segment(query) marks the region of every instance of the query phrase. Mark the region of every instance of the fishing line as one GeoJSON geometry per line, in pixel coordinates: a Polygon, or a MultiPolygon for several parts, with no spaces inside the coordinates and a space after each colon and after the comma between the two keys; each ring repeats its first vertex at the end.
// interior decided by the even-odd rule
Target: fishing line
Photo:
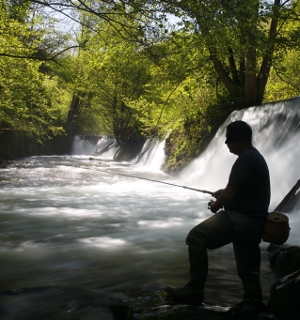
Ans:
{"type": "Polygon", "coordinates": [[[208,194],[213,195],[214,193],[210,191],[206,190],[188,187],[175,184],[163,181],[161,181],[144,177],[137,176],[126,174],[109,171],[100,170],[92,168],[83,167],[79,166],[69,165],[72,167],[80,168],[82,169],[95,171],[103,173],[112,174],[113,174],[126,177],[140,179],[158,183],[164,184],[176,187],[178,187],[194,191],[208,194]]]}

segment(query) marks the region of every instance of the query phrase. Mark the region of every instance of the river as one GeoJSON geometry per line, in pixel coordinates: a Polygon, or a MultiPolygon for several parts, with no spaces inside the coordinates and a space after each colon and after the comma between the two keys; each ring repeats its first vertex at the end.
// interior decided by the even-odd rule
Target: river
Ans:
{"type": "MultiPolygon", "coordinates": [[[[0,171],[0,268],[1,276],[0,291],[18,288],[57,287],[79,288],[109,292],[119,292],[131,295],[153,290],[161,290],[168,285],[183,286],[188,279],[188,259],[185,238],[190,229],[212,214],[206,206],[211,198],[208,194],[192,191],[181,187],[186,186],[214,191],[224,186],[235,157],[229,154],[224,143],[224,123],[205,153],[193,162],[177,177],[168,176],[159,169],[164,159],[163,142],[154,144],[143,156],[145,160],[119,163],[113,161],[111,151],[99,157],[90,157],[96,147],[78,138],[74,141],[73,155],[32,157],[15,161],[0,171]],[[178,185],[178,187],[134,177],[142,177],[178,185]]],[[[269,164],[273,189],[270,209],[274,208],[299,179],[297,165],[300,154],[299,145],[299,122],[295,116],[295,100],[290,109],[285,105],[285,122],[288,128],[292,128],[287,119],[298,122],[292,133],[282,125],[282,109],[280,105],[268,105],[264,108],[235,113],[227,120],[242,119],[249,121],[254,130],[254,143],[264,154],[269,164]],[[261,112],[268,112],[268,116],[262,117],[261,112]],[[281,121],[280,127],[276,121],[281,121]]],[[[209,252],[209,275],[206,287],[206,298],[209,302],[224,305],[238,303],[242,297],[242,286],[237,276],[232,247],[230,245],[209,252]]],[[[269,286],[276,277],[269,267],[267,248],[269,244],[262,242],[262,283],[265,302],[269,300],[269,286]]],[[[299,224],[299,211],[289,214],[292,230],[288,244],[300,245],[299,224]]]]}

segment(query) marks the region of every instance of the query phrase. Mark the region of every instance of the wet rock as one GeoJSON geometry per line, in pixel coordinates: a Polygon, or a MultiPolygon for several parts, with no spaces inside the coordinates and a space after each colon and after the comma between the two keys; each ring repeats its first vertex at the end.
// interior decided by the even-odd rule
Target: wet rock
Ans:
{"type": "Polygon", "coordinates": [[[147,320],[169,320],[198,319],[205,319],[209,320],[218,319],[228,319],[229,308],[215,307],[219,310],[214,310],[213,306],[205,305],[201,306],[201,307],[189,305],[165,305],[156,307],[144,308],[133,308],[131,302],[125,301],[112,307],[113,313],[117,320],[132,320],[136,319],[147,320]]]}
{"type": "Polygon", "coordinates": [[[0,169],[2,168],[6,168],[10,165],[14,163],[13,161],[8,160],[4,160],[0,159],[0,169]]]}
{"type": "Polygon", "coordinates": [[[282,277],[290,274],[300,269],[300,247],[298,246],[290,246],[292,247],[285,248],[281,248],[274,253],[270,258],[270,264],[271,268],[275,271],[282,277]]]}
{"type": "Polygon", "coordinates": [[[268,308],[277,316],[278,320],[298,320],[300,317],[299,313],[300,281],[300,270],[298,270],[291,274],[284,277],[274,284],[271,288],[271,296],[270,300],[268,304],[268,308]]]}
{"type": "Polygon", "coordinates": [[[276,319],[275,315],[270,312],[268,308],[262,301],[255,299],[249,299],[241,302],[232,308],[231,313],[228,319],[237,320],[262,320],[271,319],[275,320],[276,319]]]}
{"type": "Polygon", "coordinates": [[[136,314],[141,314],[152,308],[165,306],[164,294],[160,292],[149,292],[137,297],[130,298],[122,301],[112,306],[112,310],[115,317],[120,320],[134,318],[136,314]]]}
{"type": "Polygon", "coordinates": [[[271,314],[265,304],[258,300],[245,300],[233,307],[225,307],[204,303],[200,306],[186,305],[180,304],[176,305],[172,300],[168,300],[164,294],[159,292],[149,294],[145,294],[137,298],[132,298],[121,302],[113,306],[112,309],[115,318],[119,320],[133,320],[137,319],[142,320],[182,320],[186,319],[193,320],[219,320],[223,319],[228,320],[265,320],[270,319],[274,320],[277,318],[272,314],[271,314]]]}

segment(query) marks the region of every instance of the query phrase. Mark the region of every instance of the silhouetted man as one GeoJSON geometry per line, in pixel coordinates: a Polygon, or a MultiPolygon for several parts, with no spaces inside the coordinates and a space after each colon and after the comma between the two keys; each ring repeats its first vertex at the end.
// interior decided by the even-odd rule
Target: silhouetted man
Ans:
{"type": "Polygon", "coordinates": [[[238,156],[231,170],[226,188],[219,190],[214,193],[216,201],[212,202],[210,208],[214,215],[193,228],[189,233],[185,241],[188,246],[191,280],[182,288],[178,288],[169,286],[164,290],[175,299],[196,304],[201,304],[204,296],[204,288],[208,271],[208,264],[207,249],[217,249],[232,242],[234,251],[238,274],[242,281],[244,293],[244,300],[252,298],[262,300],[262,295],[260,281],[260,243],[265,219],[268,213],[268,208],[270,200],[270,183],[268,167],[262,155],[252,146],[252,129],[245,121],[234,121],[227,126],[226,143],[230,152],[238,156]]]}

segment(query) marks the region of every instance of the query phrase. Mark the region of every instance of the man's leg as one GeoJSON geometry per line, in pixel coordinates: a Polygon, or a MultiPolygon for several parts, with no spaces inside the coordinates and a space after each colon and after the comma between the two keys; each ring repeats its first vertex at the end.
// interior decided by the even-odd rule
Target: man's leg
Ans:
{"type": "Polygon", "coordinates": [[[208,266],[207,249],[216,249],[234,241],[234,233],[230,222],[225,212],[221,211],[201,223],[192,229],[189,233],[186,240],[189,250],[190,274],[191,280],[182,288],[168,287],[164,290],[174,298],[179,300],[195,302],[201,303],[203,299],[203,293],[208,271],[208,266]]]}
{"type": "Polygon", "coordinates": [[[201,305],[203,298],[203,292],[204,286],[207,276],[208,264],[207,251],[206,247],[200,247],[188,246],[189,259],[190,267],[190,280],[184,287],[180,288],[169,286],[165,288],[165,291],[176,300],[192,303],[197,305],[201,305]]]}
{"type": "Polygon", "coordinates": [[[262,300],[262,294],[260,280],[260,265],[261,261],[260,248],[258,244],[242,244],[233,242],[233,244],[238,274],[243,284],[244,296],[244,300],[252,298],[262,300]]]}
{"type": "Polygon", "coordinates": [[[190,269],[190,281],[185,285],[191,288],[196,292],[200,292],[203,297],[203,291],[205,283],[207,278],[208,270],[208,258],[207,251],[206,247],[204,247],[188,246],[189,259],[190,269]]]}

